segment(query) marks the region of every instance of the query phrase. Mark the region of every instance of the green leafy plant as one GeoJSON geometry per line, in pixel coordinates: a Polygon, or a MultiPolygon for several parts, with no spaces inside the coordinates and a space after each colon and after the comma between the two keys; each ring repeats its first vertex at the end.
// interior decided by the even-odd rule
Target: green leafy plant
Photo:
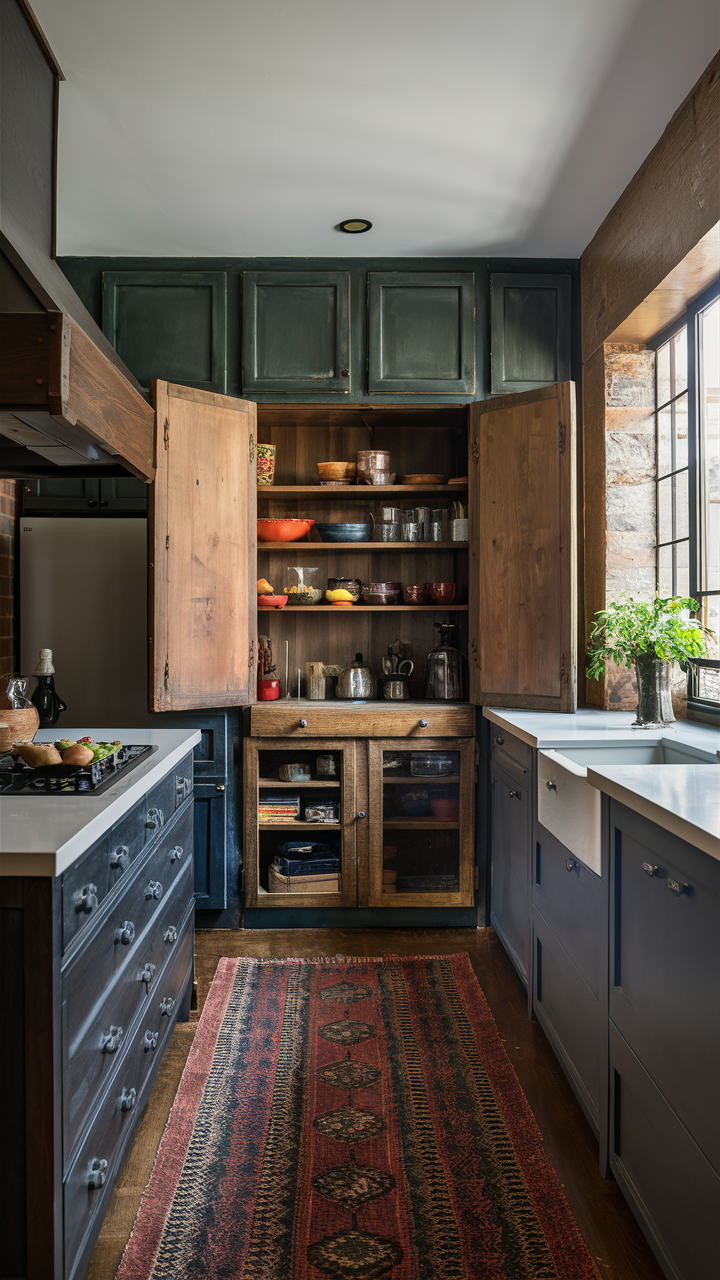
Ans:
{"type": "Polygon", "coordinates": [[[699,608],[698,602],[691,598],[657,598],[651,603],[639,601],[622,593],[619,601],[610,602],[608,609],[596,612],[588,643],[586,674],[593,679],[601,679],[609,658],[630,669],[641,656],[678,663],[684,672],[694,659],[706,655],[708,651],[707,637],[713,634],[690,614],[699,608]]]}

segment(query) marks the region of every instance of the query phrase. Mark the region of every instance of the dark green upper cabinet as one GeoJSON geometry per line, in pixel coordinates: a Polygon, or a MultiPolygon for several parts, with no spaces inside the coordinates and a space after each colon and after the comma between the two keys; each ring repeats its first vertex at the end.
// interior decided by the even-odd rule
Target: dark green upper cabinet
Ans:
{"type": "Polygon", "coordinates": [[[426,395],[473,394],[475,390],[475,309],[473,273],[421,271],[417,272],[370,272],[368,276],[368,390],[370,394],[414,393],[426,395]]]}
{"type": "Polygon", "coordinates": [[[349,273],[342,271],[270,271],[243,273],[243,393],[349,393],[351,388],[350,367],[350,296],[349,273]]]}
{"type": "Polygon", "coordinates": [[[571,276],[564,274],[543,275],[491,273],[491,395],[514,393],[569,380],[571,376],[571,276]]]}
{"type": "Polygon", "coordinates": [[[103,331],[121,358],[142,385],[148,388],[153,378],[222,393],[226,391],[226,332],[227,325],[226,274],[221,272],[144,270],[140,271],[112,271],[103,273],[103,331]]]}

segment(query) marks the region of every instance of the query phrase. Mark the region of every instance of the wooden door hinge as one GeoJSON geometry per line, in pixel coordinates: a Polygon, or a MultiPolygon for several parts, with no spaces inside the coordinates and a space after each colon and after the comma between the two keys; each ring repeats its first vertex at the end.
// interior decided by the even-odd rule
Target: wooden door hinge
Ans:
{"type": "Polygon", "coordinates": [[[478,465],[479,457],[479,441],[477,436],[475,436],[472,442],[471,453],[472,461],[474,465],[478,465]]]}
{"type": "Polygon", "coordinates": [[[564,454],[566,446],[566,429],[564,421],[560,420],[558,424],[558,439],[559,453],[564,454]]]}
{"type": "Polygon", "coordinates": [[[164,687],[167,689],[169,682],[169,661],[166,657],[164,672],[164,687]]]}
{"type": "Polygon", "coordinates": [[[164,447],[166,451],[169,449],[169,419],[166,417],[164,421],[163,432],[164,447]]]}
{"type": "Polygon", "coordinates": [[[255,442],[253,433],[251,431],[249,438],[249,459],[251,466],[255,460],[255,442]]]}
{"type": "Polygon", "coordinates": [[[248,664],[250,670],[254,667],[255,659],[255,642],[251,638],[249,646],[249,659],[248,664]]]}
{"type": "Polygon", "coordinates": [[[166,550],[169,550],[170,538],[169,540],[169,535],[170,534],[166,535],[166,550]]]}

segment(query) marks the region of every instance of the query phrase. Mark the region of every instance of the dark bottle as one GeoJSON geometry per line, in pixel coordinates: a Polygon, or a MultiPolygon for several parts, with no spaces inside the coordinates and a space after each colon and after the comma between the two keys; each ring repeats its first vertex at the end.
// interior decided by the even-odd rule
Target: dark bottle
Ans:
{"type": "Polygon", "coordinates": [[[40,659],[34,673],[38,681],[37,686],[32,695],[31,701],[38,711],[40,722],[40,727],[47,727],[55,725],[61,713],[67,710],[67,706],[56,692],[54,682],[55,671],[52,660],[52,649],[40,649],[40,659]]]}

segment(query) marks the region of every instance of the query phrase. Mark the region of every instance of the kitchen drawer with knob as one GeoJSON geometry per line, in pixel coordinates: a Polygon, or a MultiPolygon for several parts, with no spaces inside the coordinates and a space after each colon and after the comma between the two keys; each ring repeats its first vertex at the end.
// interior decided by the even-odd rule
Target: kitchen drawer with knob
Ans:
{"type": "Polygon", "coordinates": [[[504,767],[513,770],[518,764],[529,776],[532,769],[533,748],[511,733],[491,722],[491,754],[494,761],[504,767]]]}
{"type": "Polygon", "coordinates": [[[119,821],[104,837],[65,872],[62,885],[63,917],[63,949],[67,949],[70,943],[95,916],[103,900],[120,885],[125,883],[126,874],[144,847],[146,805],[144,799],[119,821]]]}
{"type": "Polygon", "coordinates": [[[334,703],[327,706],[260,704],[251,707],[250,722],[252,737],[293,737],[366,738],[389,737],[417,738],[440,737],[473,737],[475,732],[475,708],[469,705],[435,704],[414,708],[392,708],[385,704],[373,702],[355,708],[334,703]]]}
{"type": "Polygon", "coordinates": [[[193,938],[190,915],[181,937],[181,948],[168,969],[165,982],[148,1008],[148,1024],[138,1024],[131,1047],[98,1106],[97,1112],[64,1180],[64,1211],[66,1280],[80,1280],[88,1263],[90,1250],[99,1229],[122,1157],[133,1128],[145,1104],[161,1059],[161,1044],[166,1041],[177,1019],[178,1002],[191,971],[193,938]],[[153,1039],[157,1029],[158,1039],[156,1049],[143,1050],[146,1030],[153,1039]],[[164,1000],[168,1012],[159,1012],[164,1000]]]}
{"type": "Polygon", "coordinates": [[[124,1058],[134,1022],[140,1008],[146,1008],[162,986],[166,967],[174,958],[181,940],[181,927],[193,898],[192,862],[187,861],[173,889],[163,901],[151,928],[128,948],[124,965],[108,988],[97,975],[104,971],[99,955],[82,956],[63,974],[62,1024],[63,1064],[66,1087],[63,1123],[64,1163],[68,1162],[72,1148],[98,1094],[124,1058]]]}
{"type": "Polygon", "coordinates": [[[188,756],[181,764],[171,771],[169,775],[148,792],[145,800],[144,841],[146,845],[160,837],[166,825],[171,822],[176,810],[192,795],[193,785],[192,756],[188,756]]]}
{"type": "Polygon", "coordinates": [[[534,852],[533,871],[533,902],[565,949],[576,968],[593,993],[596,999],[600,999],[601,985],[606,981],[604,935],[606,928],[606,914],[604,903],[607,896],[607,884],[578,859],[549,832],[539,825],[534,852]]]}

